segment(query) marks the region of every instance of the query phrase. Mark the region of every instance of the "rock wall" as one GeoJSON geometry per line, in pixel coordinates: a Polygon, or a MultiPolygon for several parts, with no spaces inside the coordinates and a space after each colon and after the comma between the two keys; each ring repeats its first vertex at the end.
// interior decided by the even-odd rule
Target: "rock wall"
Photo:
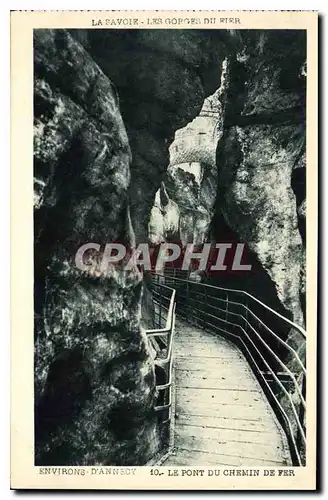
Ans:
{"type": "Polygon", "coordinates": [[[148,238],[150,243],[155,246],[167,241],[180,241],[180,210],[178,204],[171,199],[168,196],[164,182],[162,182],[160,188],[156,194],[155,198],[155,202],[151,210],[148,228],[148,238]]]}
{"type": "Polygon", "coordinates": [[[178,204],[180,212],[180,220],[179,224],[180,230],[180,240],[183,244],[190,243],[200,244],[207,241],[209,228],[214,212],[217,188],[217,170],[215,165],[205,164],[199,164],[201,174],[198,178],[191,172],[178,166],[169,168],[166,181],[168,191],[173,200],[178,204]]]}
{"type": "Polygon", "coordinates": [[[154,410],[155,392],[155,375],[145,336],[139,325],[142,288],[142,277],[136,268],[127,275],[121,267],[110,268],[104,276],[94,271],[99,259],[92,251],[87,258],[90,268],[83,272],[76,268],[73,257],[83,243],[94,242],[103,246],[108,242],[119,241],[131,247],[136,240],[131,227],[135,227],[137,241],[146,241],[148,223],[156,192],[168,165],[168,148],[176,131],[197,115],[205,98],[217,88],[220,80],[220,67],[229,39],[226,32],[211,32],[208,37],[198,31],[163,30],[160,37],[150,30],[35,30],[34,37],[35,142],[34,147],[35,200],[35,439],[37,464],[83,465],[102,464],[144,464],[160,447],[154,410]]]}
{"type": "MultiPolygon", "coordinates": [[[[226,60],[223,61],[222,66],[220,87],[214,94],[205,99],[198,116],[183,128],[176,131],[174,140],[169,148],[170,163],[164,178],[166,188],[171,200],[177,207],[176,211],[178,218],[178,241],[184,245],[190,243],[200,244],[207,240],[209,227],[214,213],[214,208],[217,191],[217,179],[216,152],[217,144],[223,133],[223,107],[220,99],[225,88],[226,60]]],[[[148,229],[150,241],[153,241],[155,233],[161,234],[161,241],[166,241],[169,236],[160,228],[164,227],[160,220],[158,209],[159,203],[158,190],[152,210],[148,229]]]]}
{"type": "Polygon", "coordinates": [[[174,140],[169,149],[170,155],[170,166],[179,165],[184,163],[197,162],[211,165],[215,165],[216,159],[216,148],[218,140],[221,138],[223,131],[223,103],[221,102],[222,94],[225,92],[227,64],[226,58],[222,63],[221,82],[219,89],[212,95],[205,99],[199,115],[183,128],[176,131],[174,140]]]}
{"type": "Polygon", "coordinates": [[[111,269],[103,276],[92,271],[97,257],[89,255],[90,270],[83,272],[76,268],[74,261],[76,251],[84,243],[93,242],[103,245],[108,242],[117,241],[133,244],[133,235],[129,218],[128,200],[131,154],[127,136],[120,112],[117,93],[112,84],[84,49],[65,30],[36,30],[34,35],[35,65],[35,142],[34,147],[35,203],[35,343],[36,463],[56,465],[143,464],[157,451],[159,444],[154,410],[155,386],[154,366],[150,361],[145,335],[139,328],[142,277],[136,269],[127,275],[121,268],[111,269]]]}
{"type": "MultiPolygon", "coordinates": [[[[217,162],[219,175],[218,186],[217,211],[222,214],[230,227],[247,243],[271,278],[275,286],[279,300],[299,325],[304,324],[302,305],[304,310],[304,274],[301,270],[303,249],[300,231],[304,225],[304,196],[301,179],[305,164],[301,162],[305,146],[305,78],[304,65],[306,58],[304,32],[245,32],[240,35],[240,48],[235,57],[229,60],[229,87],[227,92],[224,134],[218,145],[217,162]]],[[[254,290],[255,294],[260,297],[260,290],[254,290]]]]}
{"type": "MultiPolygon", "coordinates": [[[[160,445],[154,411],[155,391],[155,374],[144,333],[140,328],[142,277],[136,268],[127,274],[119,266],[100,276],[94,270],[98,257],[94,254],[88,255],[89,270],[82,272],[75,267],[74,259],[77,249],[86,242],[104,243],[118,241],[133,247],[135,228],[137,242],[146,242],[152,207],[157,210],[152,232],[157,242],[169,239],[204,239],[211,222],[220,221],[219,228],[246,242],[273,298],[301,324],[304,307],[305,272],[302,262],[305,240],[304,144],[305,42],[302,32],[253,32],[231,33],[226,30],[181,30],[155,30],[36,30],[34,34],[35,64],[35,146],[35,389],[36,411],[36,464],[125,464],[143,464],[156,453],[160,445]],[[169,148],[175,132],[198,115],[206,97],[221,87],[222,116],[215,166],[202,163],[203,173],[200,184],[182,169],[169,172],[169,148]],[[222,88],[222,63],[226,58],[225,83],[222,88]],[[155,196],[163,181],[162,188],[154,206],[155,196]],[[189,187],[183,192],[180,188],[184,183],[189,187]]],[[[260,297],[263,292],[248,278],[249,291],[260,297]]]]}
{"type": "Polygon", "coordinates": [[[167,241],[174,241],[184,245],[188,243],[203,244],[208,238],[210,225],[214,214],[217,189],[217,171],[216,166],[197,164],[190,164],[178,165],[168,168],[165,180],[156,194],[154,204],[151,210],[148,228],[148,236],[150,243],[157,244],[167,241]]]}
{"type": "Polygon", "coordinates": [[[130,194],[131,204],[131,215],[137,242],[147,242],[148,223],[155,196],[169,164],[169,147],[174,138],[174,133],[198,115],[204,103],[204,98],[213,93],[220,86],[222,61],[233,48],[232,38],[228,30],[164,30],[71,30],[72,34],[86,46],[103,71],[115,84],[119,90],[121,111],[127,130],[132,154],[130,194]]]}
{"type": "Polygon", "coordinates": [[[305,94],[306,61],[304,32],[244,31],[234,34],[235,53],[227,56],[222,64],[220,87],[214,94],[205,100],[198,117],[177,132],[170,148],[170,165],[165,178],[165,184],[170,198],[178,205],[180,241],[185,242],[221,241],[244,242],[253,265],[253,275],[220,277],[227,287],[230,282],[267,301],[275,309],[292,318],[300,325],[304,325],[305,303],[305,94]],[[196,165],[201,165],[200,176],[196,165]]]}

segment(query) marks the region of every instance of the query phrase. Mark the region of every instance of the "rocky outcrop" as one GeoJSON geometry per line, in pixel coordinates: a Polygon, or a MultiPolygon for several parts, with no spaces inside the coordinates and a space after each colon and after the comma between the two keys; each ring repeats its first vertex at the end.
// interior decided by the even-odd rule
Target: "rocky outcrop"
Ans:
{"type": "Polygon", "coordinates": [[[180,215],[180,211],[178,205],[172,200],[168,196],[164,182],[162,182],[159,190],[156,194],[154,206],[152,207],[148,229],[148,234],[149,242],[154,246],[167,241],[179,241],[180,237],[179,227],[180,215]]]}
{"type": "MultiPolygon", "coordinates": [[[[222,120],[223,114],[222,104],[220,100],[225,84],[225,71],[222,71],[220,88],[211,96],[205,99],[199,115],[183,128],[175,132],[175,138],[169,149],[170,157],[170,164],[164,179],[170,198],[177,204],[179,219],[178,223],[179,229],[179,236],[178,241],[184,245],[190,243],[201,244],[206,240],[210,223],[213,217],[217,186],[216,147],[223,132],[222,120]]],[[[158,201],[156,196],[154,206],[152,210],[149,227],[151,231],[149,235],[152,242],[154,232],[161,233],[163,242],[168,236],[160,230],[161,225],[156,223],[155,216],[157,212],[158,201]]],[[[227,65],[223,62],[223,69],[227,65]]]]}
{"type": "Polygon", "coordinates": [[[300,289],[300,298],[304,319],[306,322],[306,166],[305,151],[304,151],[297,162],[294,165],[292,173],[292,180],[291,185],[296,197],[296,201],[298,225],[299,230],[303,245],[301,262],[300,289]]]}
{"type": "MultiPolygon", "coordinates": [[[[227,94],[224,135],[218,145],[217,162],[219,175],[218,186],[217,210],[223,214],[227,223],[249,246],[273,281],[279,299],[286,310],[290,312],[296,323],[303,325],[301,301],[302,289],[301,278],[302,242],[300,231],[304,218],[304,193],[296,200],[291,180],[296,178],[295,170],[304,150],[304,127],[305,85],[304,79],[305,37],[303,32],[264,32],[256,33],[247,31],[240,36],[241,49],[229,63],[229,88],[227,94]]],[[[260,290],[253,290],[254,294],[259,296],[260,290]]]]}
{"type": "Polygon", "coordinates": [[[154,407],[155,389],[154,367],[150,360],[145,336],[139,326],[142,277],[136,268],[127,274],[119,266],[102,275],[93,272],[96,255],[89,254],[90,269],[83,272],[76,268],[74,261],[76,251],[83,243],[94,242],[103,245],[108,242],[118,241],[133,245],[128,205],[131,154],[127,136],[120,112],[117,93],[112,84],[84,49],[65,30],[36,30],[34,37],[35,63],[35,140],[34,149],[35,199],[35,339],[36,463],[53,465],[142,464],[157,451],[159,445],[154,407]]]}
{"type": "Polygon", "coordinates": [[[217,171],[215,166],[193,163],[174,166],[170,166],[160,189],[156,194],[154,206],[152,207],[148,229],[148,236],[150,243],[157,244],[167,241],[173,241],[183,245],[190,243],[200,244],[207,241],[209,229],[214,212],[217,187],[217,171]]]}
{"type": "MultiPolygon", "coordinates": [[[[35,77],[35,329],[36,464],[143,464],[158,450],[159,442],[154,411],[155,375],[144,334],[139,326],[142,278],[137,268],[127,274],[121,267],[109,268],[105,275],[94,271],[99,258],[92,252],[86,256],[90,269],[83,272],[75,267],[74,256],[80,245],[91,241],[103,246],[108,242],[119,241],[131,247],[135,239],[130,227],[135,227],[137,241],[146,241],[148,223],[155,196],[168,165],[168,148],[176,131],[197,115],[206,96],[215,91],[219,84],[221,63],[227,52],[230,36],[225,32],[210,32],[207,37],[195,30],[163,30],[160,37],[151,30],[36,30],[34,35],[35,77]]],[[[163,196],[160,207],[167,207],[163,196]]]]}
{"type": "Polygon", "coordinates": [[[214,92],[220,85],[222,61],[232,49],[232,37],[227,30],[206,30],[206,35],[200,30],[160,30],[160,37],[157,30],[110,30],[72,30],[72,35],[81,40],[103,71],[115,84],[119,90],[121,111],[127,131],[132,152],[130,195],[131,203],[131,216],[136,235],[137,242],[145,242],[147,238],[147,231],[150,213],[155,197],[169,165],[169,153],[168,149],[174,138],[174,133],[198,115],[202,107],[205,98],[214,92]]]}
{"type": "Polygon", "coordinates": [[[199,115],[183,128],[176,131],[174,140],[169,149],[170,155],[170,166],[179,165],[187,163],[196,162],[209,165],[215,165],[216,161],[216,150],[217,144],[221,137],[223,132],[223,122],[224,100],[220,101],[226,90],[227,80],[226,82],[227,63],[225,59],[222,64],[221,81],[219,89],[212,95],[205,99],[199,115]]]}
{"type": "Polygon", "coordinates": [[[296,323],[303,325],[305,309],[305,259],[304,255],[305,233],[305,162],[304,158],[305,70],[305,38],[302,32],[262,32],[246,31],[237,34],[236,52],[225,59],[222,65],[220,87],[213,95],[205,100],[199,115],[185,127],[176,132],[174,141],[170,147],[170,166],[166,175],[165,182],[169,196],[179,207],[179,224],[180,238],[183,243],[190,242],[219,241],[244,242],[253,264],[252,276],[241,276],[238,283],[233,275],[223,280],[228,287],[229,281],[263,299],[267,299],[272,307],[293,318],[296,323]],[[217,230],[213,221],[222,229],[217,230]],[[216,170],[210,167],[216,163],[216,170]],[[218,223],[223,216],[224,223],[218,223]]]}
{"type": "Polygon", "coordinates": [[[276,287],[278,296],[285,308],[293,313],[295,322],[303,324],[300,303],[300,268],[302,249],[301,237],[298,230],[295,197],[290,184],[293,165],[299,152],[292,139],[297,140],[294,127],[287,125],[279,128],[266,125],[248,127],[233,127],[227,132],[224,142],[224,153],[220,158],[219,185],[224,195],[224,203],[220,208],[227,222],[249,246],[271,277],[276,287]],[[281,146],[287,141],[292,141],[289,149],[281,146]],[[236,155],[240,155],[238,164],[234,163],[236,155]]]}
{"type": "Polygon", "coordinates": [[[192,242],[196,244],[204,243],[207,239],[209,227],[214,213],[215,202],[217,189],[217,171],[216,167],[209,164],[198,164],[199,175],[195,176],[195,167],[188,169],[188,164],[183,168],[180,166],[170,167],[168,171],[166,182],[169,194],[178,205],[180,212],[180,241],[184,244],[192,242]]]}
{"type": "Polygon", "coordinates": [[[140,323],[142,276],[136,268],[127,274],[121,267],[111,268],[104,274],[96,273],[97,253],[88,254],[89,269],[82,273],[74,264],[75,253],[82,244],[120,241],[130,247],[134,245],[134,227],[137,242],[145,242],[150,227],[150,240],[154,243],[171,240],[202,242],[208,237],[215,241],[245,241],[259,278],[245,276],[245,289],[302,323],[301,304],[304,310],[305,272],[301,265],[305,240],[304,143],[304,77],[305,41],[302,32],[243,32],[237,35],[224,30],[206,30],[206,36],[197,30],[161,30],[161,37],[153,30],[61,30],[36,30],[34,34],[35,62],[35,143],[34,147],[35,201],[35,352],[36,458],[37,464],[144,464],[160,446],[154,409],[155,391],[155,371],[140,323]],[[206,97],[220,87],[220,119],[212,128],[212,138],[202,157],[176,157],[170,168],[169,149],[175,133],[198,115],[206,97]],[[199,176],[176,162],[198,163],[199,176]],[[222,85],[222,63],[226,58],[225,77],[222,85]]]}

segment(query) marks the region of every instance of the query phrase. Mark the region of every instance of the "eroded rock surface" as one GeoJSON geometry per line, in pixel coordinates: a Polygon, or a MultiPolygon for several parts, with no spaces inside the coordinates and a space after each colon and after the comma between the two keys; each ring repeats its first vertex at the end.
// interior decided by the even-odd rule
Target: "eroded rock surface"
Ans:
{"type": "MultiPolygon", "coordinates": [[[[305,53],[305,32],[267,32],[255,33],[245,31],[240,37],[241,46],[235,57],[229,60],[229,82],[224,135],[218,146],[217,164],[219,173],[218,210],[222,212],[228,224],[246,241],[274,282],[279,299],[286,310],[290,312],[296,323],[304,324],[301,303],[304,275],[301,270],[302,256],[302,225],[304,221],[304,192],[295,195],[295,189],[292,185],[296,167],[304,153],[305,75],[304,69],[305,53]]],[[[253,290],[258,297],[260,291],[253,290]]]]}
{"type": "Polygon", "coordinates": [[[139,326],[140,315],[141,277],[137,269],[127,275],[119,267],[102,277],[93,272],[96,256],[89,254],[90,270],[83,273],[74,265],[74,254],[82,244],[92,241],[101,245],[118,240],[131,246],[130,214],[138,242],[145,242],[151,208],[162,178],[168,166],[168,148],[177,129],[185,125],[197,115],[206,96],[214,92],[220,81],[220,67],[231,37],[225,32],[211,32],[205,36],[197,30],[163,30],[160,37],[150,30],[35,30],[35,259],[36,367],[36,462],[54,464],[143,463],[157,451],[159,445],[154,412],[154,369],[147,352],[146,340],[139,326]]]}
{"type": "Polygon", "coordinates": [[[152,245],[158,245],[161,243],[169,241],[179,241],[180,237],[179,225],[180,219],[180,213],[179,206],[168,196],[164,182],[162,182],[159,190],[156,195],[154,206],[152,207],[148,229],[148,236],[149,240],[152,245]]]}
{"type": "Polygon", "coordinates": [[[132,223],[135,229],[137,242],[145,242],[151,209],[154,203],[155,196],[169,164],[169,153],[168,149],[174,138],[174,133],[198,115],[203,105],[204,99],[219,88],[221,79],[221,69],[223,60],[232,49],[232,37],[227,30],[164,30],[88,30],[87,36],[84,30],[72,30],[73,36],[81,39],[104,72],[115,84],[119,90],[121,111],[126,126],[133,157],[131,168],[131,186],[130,190],[132,223]]]}
{"type": "Polygon", "coordinates": [[[86,51],[65,30],[36,30],[34,39],[35,55],[35,236],[35,311],[36,315],[35,362],[36,436],[36,463],[56,465],[143,464],[156,452],[159,446],[154,409],[155,373],[148,355],[146,339],[139,326],[141,287],[141,274],[136,270],[126,273],[120,268],[110,269],[106,275],[98,275],[89,270],[83,272],[76,268],[74,261],[76,251],[84,243],[95,242],[101,245],[114,241],[130,243],[133,239],[129,220],[127,195],[130,176],[131,151],[119,107],[117,91],[86,51]]]}
{"type": "Polygon", "coordinates": [[[300,267],[302,251],[302,243],[298,228],[295,197],[291,185],[291,175],[295,159],[299,153],[299,148],[295,147],[295,127],[288,125],[279,128],[268,125],[258,125],[245,127],[232,127],[226,135],[224,145],[224,155],[220,156],[219,185],[224,193],[224,204],[220,207],[228,223],[240,236],[256,254],[275,284],[278,296],[285,308],[293,313],[294,319],[299,324],[303,323],[300,301],[300,267]],[[234,163],[238,154],[238,162],[234,163]]]}
{"type": "MultiPolygon", "coordinates": [[[[304,267],[305,221],[305,132],[304,127],[305,105],[305,38],[303,32],[258,32],[246,31],[235,35],[235,53],[227,56],[222,65],[219,89],[210,97],[205,100],[199,115],[185,127],[176,132],[175,139],[170,148],[170,164],[164,181],[169,195],[179,208],[179,229],[181,242],[230,241],[232,231],[233,241],[244,241],[256,264],[253,272],[263,274],[261,280],[248,275],[240,278],[240,287],[249,291],[259,298],[269,298],[271,307],[277,307],[276,297],[281,305],[281,312],[290,316],[300,325],[304,325],[305,301],[305,271],[304,267]],[[263,281],[271,284],[272,291],[264,290],[256,285],[263,281]],[[219,232],[214,228],[215,223],[223,216],[225,221],[219,232]],[[211,167],[216,163],[217,172],[211,167]]],[[[229,279],[224,279],[225,284],[229,287],[229,279]]]]}
{"type": "MultiPolygon", "coordinates": [[[[182,244],[191,243],[200,244],[207,240],[209,227],[214,213],[214,208],[217,190],[216,150],[218,141],[223,134],[223,108],[220,98],[224,90],[225,82],[225,71],[222,71],[220,88],[211,96],[205,99],[199,115],[183,128],[176,131],[174,140],[169,148],[170,162],[165,178],[165,185],[171,199],[177,204],[179,211],[179,240],[182,244]]],[[[158,200],[156,195],[154,206],[151,213],[150,224],[151,232],[150,239],[156,230],[156,226],[154,217],[158,200]]],[[[225,61],[222,65],[225,70],[225,61]]],[[[164,232],[164,241],[166,237],[164,232]]]]}
{"type": "Polygon", "coordinates": [[[159,30],[70,30],[35,30],[35,279],[36,347],[35,351],[36,441],[36,462],[42,464],[143,464],[158,450],[159,443],[154,411],[155,376],[144,335],[140,328],[141,276],[137,269],[127,274],[119,266],[101,277],[91,270],[96,256],[90,253],[91,269],[82,273],[74,264],[75,253],[82,244],[92,241],[101,244],[117,241],[133,246],[132,225],[136,231],[137,242],[146,242],[149,221],[154,244],[169,240],[202,242],[218,220],[216,241],[228,241],[230,230],[235,241],[245,241],[260,271],[258,280],[245,275],[246,289],[261,299],[263,282],[268,289],[269,305],[279,310],[280,305],[301,325],[305,301],[304,245],[305,241],[304,143],[305,45],[304,34],[287,32],[245,32],[237,35],[224,30],[204,34],[196,30],[159,30]],[[222,85],[222,62],[227,57],[225,86],[220,95],[222,117],[212,130],[220,140],[214,164],[214,146],[201,158],[180,156],[179,161],[200,163],[199,177],[177,166],[170,171],[169,148],[175,132],[198,115],[206,98],[222,85]],[[163,185],[154,206],[155,196],[163,180],[163,185]]]}

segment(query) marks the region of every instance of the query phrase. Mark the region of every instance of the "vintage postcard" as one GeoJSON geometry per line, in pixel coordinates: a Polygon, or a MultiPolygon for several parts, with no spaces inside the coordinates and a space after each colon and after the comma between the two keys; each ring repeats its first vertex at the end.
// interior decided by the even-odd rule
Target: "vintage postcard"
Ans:
{"type": "Polygon", "coordinates": [[[124,11],[11,12],[12,235],[11,486],[15,489],[181,490],[316,490],[316,352],[317,264],[318,16],[316,12],[124,11]]]}

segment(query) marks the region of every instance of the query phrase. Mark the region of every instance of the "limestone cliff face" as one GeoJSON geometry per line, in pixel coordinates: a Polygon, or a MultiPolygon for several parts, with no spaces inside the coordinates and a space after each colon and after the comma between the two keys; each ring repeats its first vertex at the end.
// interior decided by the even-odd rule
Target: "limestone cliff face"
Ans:
{"type": "Polygon", "coordinates": [[[226,31],[171,30],[124,30],[35,30],[35,134],[34,155],[35,193],[35,350],[36,462],[40,464],[143,464],[159,449],[159,441],[154,411],[155,375],[144,334],[140,327],[142,277],[136,268],[127,274],[120,266],[101,276],[93,271],[97,256],[89,253],[90,269],[83,272],[75,267],[74,256],[79,247],[86,242],[105,243],[117,241],[133,246],[135,228],[137,242],[146,242],[148,231],[153,244],[169,240],[204,242],[215,227],[217,241],[245,241],[256,263],[253,277],[245,276],[244,288],[260,298],[266,288],[269,306],[289,312],[300,325],[305,302],[304,246],[305,242],[305,146],[304,142],[305,44],[303,33],[247,32],[237,35],[226,31]],[[206,97],[220,88],[220,119],[212,128],[211,146],[201,158],[179,156],[170,166],[169,149],[175,133],[198,115],[206,97]],[[222,63],[226,58],[225,81],[222,87],[222,63]]]}
{"type": "Polygon", "coordinates": [[[180,219],[180,214],[179,205],[169,198],[165,185],[162,181],[160,188],[155,197],[155,202],[150,214],[150,219],[148,229],[148,234],[149,242],[153,245],[157,245],[163,242],[170,241],[179,241],[180,237],[179,227],[180,219]]]}
{"type": "Polygon", "coordinates": [[[246,31],[236,35],[235,53],[225,59],[221,69],[220,88],[210,97],[205,100],[198,117],[177,132],[170,148],[170,165],[164,180],[169,196],[179,207],[179,233],[181,242],[228,241],[245,242],[252,261],[254,276],[236,277],[222,277],[224,284],[238,286],[269,302],[272,307],[293,318],[296,323],[303,325],[305,308],[305,259],[304,255],[305,233],[305,131],[304,126],[305,104],[305,38],[303,32],[256,32],[246,31]]]}
{"type": "Polygon", "coordinates": [[[221,81],[220,86],[214,94],[205,99],[202,107],[198,116],[183,128],[176,131],[174,140],[169,149],[170,155],[170,166],[180,165],[185,163],[196,162],[211,165],[215,165],[216,161],[216,148],[218,140],[222,137],[223,127],[224,101],[223,96],[226,91],[227,79],[227,62],[225,58],[222,64],[221,73],[221,81]]]}
{"type": "MultiPolygon", "coordinates": [[[[209,227],[213,216],[217,189],[216,147],[223,132],[223,106],[220,99],[225,87],[226,65],[224,60],[221,76],[221,84],[218,90],[212,95],[205,99],[199,115],[183,128],[176,131],[174,140],[169,148],[170,158],[170,164],[164,178],[166,188],[172,201],[177,204],[179,211],[179,241],[183,244],[190,243],[201,244],[207,239],[209,227]]],[[[150,225],[152,234],[156,231],[155,216],[158,203],[157,198],[151,213],[150,225]]]]}
{"type": "Polygon", "coordinates": [[[183,244],[191,242],[198,244],[204,243],[207,239],[209,227],[214,213],[217,185],[217,172],[216,167],[208,164],[197,164],[199,175],[195,176],[195,168],[188,169],[188,166],[181,168],[181,166],[170,167],[167,176],[167,186],[169,194],[179,206],[180,214],[180,239],[183,244]]]}
{"type": "Polygon", "coordinates": [[[298,225],[303,245],[301,262],[300,287],[300,297],[303,314],[306,321],[306,306],[306,167],[305,150],[303,154],[295,164],[292,173],[292,183],[291,181],[292,188],[295,194],[296,201],[298,225]]]}
{"type": "MultiPolygon", "coordinates": [[[[36,459],[36,463],[53,465],[142,464],[157,451],[159,445],[154,410],[155,370],[149,359],[146,340],[139,326],[141,289],[141,277],[137,269],[127,274],[121,268],[111,269],[104,275],[95,274],[91,269],[83,272],[76,268],[74,261],[76,251],[84,243],[93,242],[103,245],[108,242],[119,241],[131,244],[133,239],[129,217],[127,192],[129,184],[131,154],[127,136],[120,112],[116,90],[85,50],[65,30],[36,30],[34,39],[35,55],[35,138],[34,150],[35,198],[35,309],[36,316],[35,343],[36,459]]],[[[93,262],[96,258],[91,254],[88,259],[93,262]]]]}
{"type": "Polygon", "coordinates": [[[184,126],[199,114],[205,98],[220,87],[222,61],[232,49],[232,38],[227,30],[164,30],[71,30],[73,36],[81,40],[103,71],[115,84],[119,90],[121,111],[127,131],[133,158],[131,166],[131,185],[130,192],[132,220],[138,242],[146,242],[150,213],[155,197],[169,165],[169,147],[177,130],[184,126]]]}
{"type": "Polygon", "coordinates": [[[214,213],[217,188],[217,171],[215,166],[193,163],[169,167],[162,186],[156,195],[154,205],[151,211],[148,232],[149,241],[153,244],[157,244],[167,241],[174,241],[185,245],[189,243],[201,244],[207,241],[210,226],[214,213]]]}
{"type": "Polygon", "coordinates": [[[300,182],[304,165],[301,161],[304,151],[305,76],[304,72],[305,50],[305,34],[301,32],[264,32],[256,34],[249,32],[242,33],[240,51],[229,61],[229,88],[227,94],[227,107],[224,121],[225,125],[224,134],[218,145],[217,162],[219,172],[217,210],[223,214],[227,223],[241,238],[245,240],[273,281],[278,297],[285,309],[291,313],[296,323],[303,325],[301,301],[304,284],[301,268],[303,248],[301,235],[304,224],[304,192],[300,192],[305,183],[300,182]],[[301,174],[295,174],[297,168],[301,174]]]}
{"type": "Polygon", "coordinates": [[[286,309],[292,312],[295,320],[299,324],[303,323],[300,302],[300,269],[302,250],[302,243],[298,228],[295,197],[291,185],[291,175],[294,163],[300,150],[292,140],[297,140],[294,126],[273,127],[269,125],[258,125],[250,127],[232,127],[226,135],[224,143],[224,157],[220,156],[219,179],[219,188],[225,194],[221,209],[229,226],[238,232],[240,238],[247,242],[251,250],[255,252],[263,267],[268,272],[276,286],[278,297],[286,309]],[[237,165],[233,163],[237,155],[240,155],[237,165]]]}
{"type": "MultiPolygon", "coordinates": [[[[154,411],[155,375],[144,334],[139,326],[142,278],[136,268],[127,274],[122,268],[109,269],[105,276],[93,271],[99,259],[92,251],[88,256],[89,270],[82,272],[74,264],[75,253],[82,244],[92,242],[100,244],[117,241],[133,246],[132,225],[138,241],[146,241],[148,223],[155,196],[168,165],[168,149],[176,130],[184,126],[198,114],[205,98],[219,86],[221,61],[229,48],[229,37],[226,32],[203,34],[197,31],[163,30],[160,35],[150,30],[37,30],[34,36],[35,64],[35,140],[34,149],[35,199],[35,350],[36,452],[36,462],[40,464],[143,464],[158,450],[159,442],[154,411]]],[[[175,230],[175,220],[169,220],[170,231],[175,230]]],[[[167,206],[163,197],[161,206],[167,206]]]]}

